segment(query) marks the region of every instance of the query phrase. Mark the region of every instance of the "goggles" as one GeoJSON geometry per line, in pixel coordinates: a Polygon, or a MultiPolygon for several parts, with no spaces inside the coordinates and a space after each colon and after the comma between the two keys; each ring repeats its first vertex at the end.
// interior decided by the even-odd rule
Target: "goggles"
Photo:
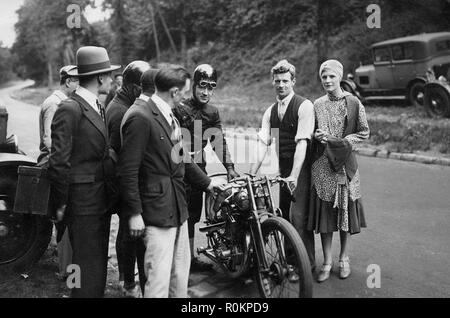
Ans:
{"type": "Polygon", "coordinates": [[[202,81],[199,82],[198,85],[200,88],[207,88],[211,90],[212,90],[217,87],[217,86],[216,82],[210,82],[202,80],[202,81]]]}

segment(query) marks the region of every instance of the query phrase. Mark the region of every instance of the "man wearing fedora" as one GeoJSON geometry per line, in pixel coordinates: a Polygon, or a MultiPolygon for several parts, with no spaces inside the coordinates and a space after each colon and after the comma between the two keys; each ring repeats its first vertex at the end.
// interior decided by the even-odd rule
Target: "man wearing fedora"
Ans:
{"type": "Polygon", "coordinates": [[[52,201],[57,211],[57,215],[64,215],[64,221],[68,224],[69,235],[73,250],[72,263],[79,266],[80,280],[80,285],[72,289],[72,297],[92,298],[103,297],[106,282],[110,216],[108,212],[109,195],[108,178],[115,173],[111,159],[104,109],[98,100],[98,95],[109,91],[112,80],[111,75],[112,71],[119,69],[119,65],[111,65],[107,52],[103,47],[86,46],[79,49],[76,55],[78,70],[68,71],[69,76],[77,76],[79,80],[79,86],[69,98],[61,103],[54,116],[51,128],[52,147],[49,162],[48,174],[51,184],[52,201]]]}

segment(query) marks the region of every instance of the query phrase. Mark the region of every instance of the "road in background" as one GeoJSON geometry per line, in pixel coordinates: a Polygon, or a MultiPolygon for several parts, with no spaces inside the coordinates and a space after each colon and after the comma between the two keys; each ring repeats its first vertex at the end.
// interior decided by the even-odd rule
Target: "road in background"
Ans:
{"type": "MultiPolygon", "coordinates": [[[[336,234],[333,241],[334,271],[329,280],[321,284],[314,283],[314,297],[450,297],[450,279],[448,272],[450,265],[450,167],[423,164],[367,157],[358,157],[361,174],[364,207],[368,228],[351,237],[350,244],[351,276],[345,280],[340,280],[337,275],[337,268],[339,243],[336,234]],[[377,264],[381,271],[381,288],[367,288],[367,280],[370,274],[367,270],[370,264],[377,264]]],[[[6,106],[9,114],[8,127],[8,134],[15,133],[19,138],[20,147],[36,159],[38,152],[39,137],[38,120],[39,108],[11,99],[8,93],[30,84],[22,82],[15,86],[0,89],[0,105],[6,106]]],[[[193,275],[194,284],[190,289],[190,296],[195,297],[259,297],[254,282],[229,279],[219,271],[193,275]]],[[[229,139],[230,150],[234,158],[238,158],[237,170],[242,173],[248,171],[249,165],[241,162],[253,158],[255,151],[254,141],[248,140],[229,139]]],[[[272,155],[262,172],[270,174],[276,174],[276,161],[272,155]]],[[[317,266],[323,261],[319,236],[317,234],[316,239],[317,266]]],[[[219,163],[208,165],[208,173],[224,171],[219,163]]],[[[196,235],[196,246],[205,245],[204,236],[196,235]]],[[[109,282],[116,282],[115,277],[109,277],[109,282]]],[[[111,244],[111,252],[115,248],[111,244]]]]}

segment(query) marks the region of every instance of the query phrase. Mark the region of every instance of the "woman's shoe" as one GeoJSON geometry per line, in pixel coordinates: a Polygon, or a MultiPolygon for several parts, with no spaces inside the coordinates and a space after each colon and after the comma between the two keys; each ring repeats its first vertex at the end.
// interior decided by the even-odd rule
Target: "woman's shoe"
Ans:
{"type": "Polygon", "coordinates": [[[347,257],[339,261],[339,276],[342,280],[343,279],[347,278],[350,274],[351,273],[349,261],[349,257],[347,257]]]}
{"type": "Polygon", "coordinates": [[[326,280],[330,277],[330,273],[332,268],[332,263],[330,264],[323,264],[321,269],[318,275],[317,280],[318,282],[322,282],[326,280]]]}

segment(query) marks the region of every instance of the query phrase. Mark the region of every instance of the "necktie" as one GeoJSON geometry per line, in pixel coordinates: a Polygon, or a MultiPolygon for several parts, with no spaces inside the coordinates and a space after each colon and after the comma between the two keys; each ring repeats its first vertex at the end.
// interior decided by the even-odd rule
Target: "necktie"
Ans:
{"type": "Polygon", "coordinates": [[[281,101],[279,101],[278,106],[278,113],[279,119],[281,122],[284,116],[285,109],[284,108],[284,103],[281,101]]]}
{"type": "Polygon", "coordinates": [[[105,121],[106,123],[105,111],[103,107],[99,101],[97,100],[96,99],[96,103],[101,117],[104,123],[105,121]]]}

